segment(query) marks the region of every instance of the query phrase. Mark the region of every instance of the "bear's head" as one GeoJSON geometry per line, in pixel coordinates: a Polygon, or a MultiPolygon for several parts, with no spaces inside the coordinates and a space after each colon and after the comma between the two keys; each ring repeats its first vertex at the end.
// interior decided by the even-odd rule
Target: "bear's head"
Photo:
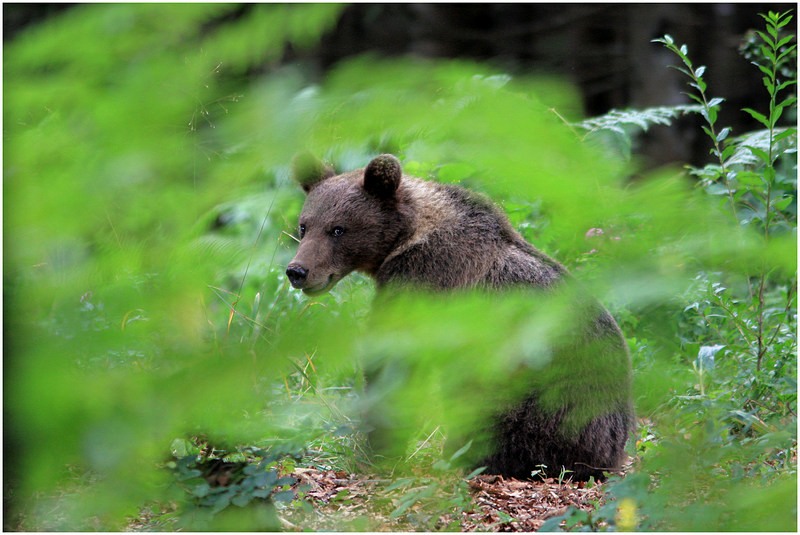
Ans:
{"type": "Polygon", "coordinates": [[[356,270],[373,275],[395,246],[407,226],[398,206],[399,189],[402,178],[401,164],[394,156],[386,154],[376,157],[363,169],[338,175],[331,168],[309,155],[297,156],[293,163],[293,175],[308,195],[300,216],[298,229],[300,244],[296,255],[287,267],[286,274],[292,286],[311,295],[327,292],[342,278],[356,270]]]}

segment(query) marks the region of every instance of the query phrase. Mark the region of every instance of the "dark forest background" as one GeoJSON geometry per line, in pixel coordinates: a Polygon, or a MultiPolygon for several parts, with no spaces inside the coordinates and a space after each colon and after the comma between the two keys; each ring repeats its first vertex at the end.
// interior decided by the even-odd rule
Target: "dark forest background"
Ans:
{"type": "MultiPolygon", "coordinates": [[[[613,109],[665,106],[688,102],[683,81],[663,66],[676,63],[670,52],[649,42],[666,34],[676,36],[690,48],[697,63],[714,66],[714,76],[709,78],[709,93],[724,95],[728,103],[721,112],[721,122],[740,132],[751,131],[758,123],[737,111],[752,104],[753,95],[762,90],[760,80],[750,75],[753,68],[741,59],[739,48],[745,35],[757,25],[759,13],[766,13],[774,4],[750,3],[697,3],[665,4],[659,3],[591,4],[569,3],[415,4],[407,3],[385,4],[361,3],[345,7],[334,29],[324,34],[317,46],[297,50],[288,45],[278,64],[301,63],[319,78],[341,60],[369,52],[379,56],[414,56],[436,58],[465,58],[492,63],[499,69],[514,74],[547,74],[563,76],[581,89],[585,116],[599,116],[613,109]]],[[[695,117],[682,120],[672,129],[655,129],[641,138],[639,151],[651,166],[682,162],[703,163],[708,151],[695,117]]],[[[73,4],[5,4],[4,9],[4,41],[11,40],[24,29],[73,8],[73,4]]],[[[223,23],[246,16],[256,4],[247,4],[227,14],[223,23]]],[[[278,66],[274,63],[251,67],[250,75],[255,78],[278,66]]]]}

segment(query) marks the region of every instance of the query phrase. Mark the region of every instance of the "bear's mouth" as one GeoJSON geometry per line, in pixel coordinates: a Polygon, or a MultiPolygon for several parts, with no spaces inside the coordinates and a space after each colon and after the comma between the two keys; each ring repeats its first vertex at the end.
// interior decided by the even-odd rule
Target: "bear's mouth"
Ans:
{"type": "Polygon", "coordinates": [[[335,276],[335,274],[331,274],[323,284],[310,287],[302,288],[303,293],[307,295],[312,296],[319,295],[327,292],[338,282],[340,278],[335,276]]]}

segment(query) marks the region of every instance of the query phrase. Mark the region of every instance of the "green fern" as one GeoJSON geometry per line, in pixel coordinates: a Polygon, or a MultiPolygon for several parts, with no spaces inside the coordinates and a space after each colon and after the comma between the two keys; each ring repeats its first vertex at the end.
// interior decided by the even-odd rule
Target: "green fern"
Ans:
{"type": "Polygon", "coordinates": [[[703,109],[701,105],[678,105],[672,106],[653,107],[641,110],[632,109],[618,110],[612,110],[604,115],[571,124],[573,128],[587,131],[581,138],[585,141],[591,141],[601,144],[605,148],[616,153],[626,160],[630,159],[633,141],[637,135],[648,131],[650,127],[655,125],[670,126],[675,119],[691,113],[702,113],[703,109]]]}
{"type": "Polygon", "coordinates": [[[625,127],[635,126],[645,132],[649,130],[650,126],[657,125],[670,126],[673,120],[690,113],[700,113],[702,107],[698,105],[680,105],[667,107],[656,107],[639,110],[634,109],[618,110],[612,110],[604,115],[573,124],[573,126],[587,130],[587,135],[603,130],[607,130],[624,135],[630,135],[630,129],[625,127]]]}

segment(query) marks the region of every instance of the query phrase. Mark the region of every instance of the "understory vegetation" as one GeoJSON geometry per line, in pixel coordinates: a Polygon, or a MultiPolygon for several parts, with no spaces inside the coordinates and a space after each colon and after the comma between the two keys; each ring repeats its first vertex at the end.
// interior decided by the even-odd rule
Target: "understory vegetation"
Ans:
{"type": "MultiPolygon", "coordinates": [[[[408,175],[463,185],[494,198],[529,242],[566,265],[615,316],[631,347],[638,429],[629,444],[630,466],[604,483],[576,486],[587,506],[556,509],[529,526],[549,530],[793,531],[797,526],[797,164],[796,52],[792,13],[765,13],[740,49],[765,91],[744,111],[759,127],[736,133],[717,119],[726,100],[707,91],[715,65],[697,66],[677,35],[642,44],[671,50],[677,76],[686,77],[686,105],[612,112],[586,120],[574,88],[557,78],[517,76],[471,62],[360,57],[336,64],[325,75],[279,61],[287,46],[301,52],[336,22],[340,6],[260,4],[237,18],[226,4],[112,4],[78,6],[29,30],[4,47],[4,528],[12,530],[97,530],[464,529],[488,480],[458,463],[471,447],[469,437],[452,445],[453,429],[467,429],[480,406],[477,394],[510,388],[509,372],[527,356],[517,349],[536,346],[570,312],[557,297],[537,307],[534,320],[520,318],[514,299],[485,300],[468,294],[449,301],[422,296],[374,311],[374,286],[364,275],[350,275],[326,295],[311,298],[291,289],[283,270],[293,254],[303,194],[289,179],[292,156],[308,149],[344,171],[363,166],[377,153],[396,153],[408,175]],[[385,353],[405,361],[394,385],[402,458],[389,464],[367,455],[362,434],[363,364],[385,353]],[[671,127],[677,121],[695,121],[710,147],[706,165],[642,170],[637,162],[636,141],[649,129],[671,127]],[[341,483],[336,492],[323,492],[322,473],[341,483]]],[[[470,523],[471,529],[509,529],[524,507],[470,523]]],[[[531,477],[561,490],[570,484],[569,472],[542,465],[531,477]]]]}

